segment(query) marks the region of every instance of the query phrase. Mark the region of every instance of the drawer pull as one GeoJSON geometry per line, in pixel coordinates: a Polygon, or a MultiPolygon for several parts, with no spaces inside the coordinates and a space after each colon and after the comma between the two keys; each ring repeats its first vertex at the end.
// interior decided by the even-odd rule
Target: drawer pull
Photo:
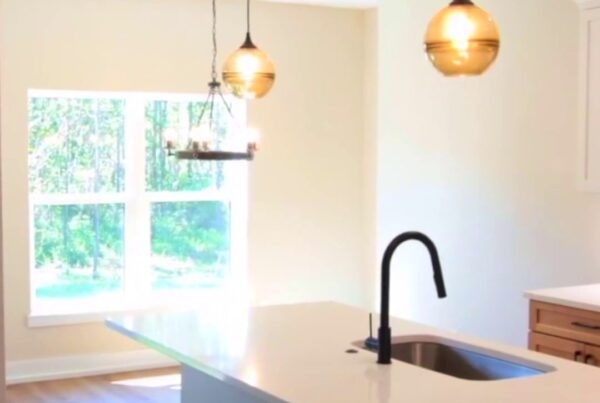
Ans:
{"type": "Polygon", "coordinates": [[[600,330],[600,326],[598,325],[593,325],[581,322],[573,321],[575,322],[571,322],[571,325],[591,330],[600,330]]]}
{"type": "Polygon", "coordinates": [[[596,361],[594,356],[591,354],[587,354],[584,361],[586,365],[587,364],[595,365],[596,361]]]}
{"type": "Polygon", "coordinates": [[[582,352],[580,351],[576,351],[574,354],[574,361],[579,362],[581,361],[579,360],[582,354],[582,352]]]}

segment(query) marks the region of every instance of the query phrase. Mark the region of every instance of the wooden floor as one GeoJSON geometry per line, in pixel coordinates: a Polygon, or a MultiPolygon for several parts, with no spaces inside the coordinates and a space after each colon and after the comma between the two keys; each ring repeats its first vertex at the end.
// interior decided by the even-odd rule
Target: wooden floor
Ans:
{"type": "Polygon", "coordinates": [[[119,403],[175,403],[180,401],[180,377],[179,368],[174,368],[142,372],[138,372],[54,381],[42,382],[9,386],[7,392],[7,403],[110,403],[114,402],[119,403]]]}

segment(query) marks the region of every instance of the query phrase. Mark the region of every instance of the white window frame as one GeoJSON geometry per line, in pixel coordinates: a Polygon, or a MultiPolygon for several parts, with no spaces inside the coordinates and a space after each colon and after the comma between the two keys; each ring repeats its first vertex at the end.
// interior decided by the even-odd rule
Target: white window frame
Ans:
{"type": "MultiPolygon", "coordinates": [[[[246,292],[243,288],[246,283],[247,249],[248,165],[246,161],[225,162],[224,184],[220,190],[170,192],[146,192],[146,145],[144,133],[145,102],[157,100],[188,102],[206,101],[206,94],[168,94],[164,93],[100,92],[53,90],[29,90],[27,99],[38,97],[53,97],[115,99],[125,99],[125,184],[123,193],[75,194],[29,194],[29,235],[30,305],[29,326],[34,327],[78,323],[102,320],[108,314],[115,312],[132,311],[184,306],[205,301],[213,301],[223,293],[235,288],[237,293],[246,292]],[[35,236],[34,205],[53,205],[112,204],[125,204],[124,229],[125,246],[124,250],[123,291],[119,296],[67,299],[56,301],[36,298],[34,277],[35,263],[35,236]],[[150,251],[151,203],[156,202],[182,202],[187,201],[219,201],[228,202],[230,207],[230,270],[223,288],[203,289],[152,291],[150,282],[151,278],[150,251]],[[145,141],[135,141],[141,137],[145,141]]],[[[244,128],[246,121],[246,103],[229,97],[235,118],[233,124],[244,128]]]]}

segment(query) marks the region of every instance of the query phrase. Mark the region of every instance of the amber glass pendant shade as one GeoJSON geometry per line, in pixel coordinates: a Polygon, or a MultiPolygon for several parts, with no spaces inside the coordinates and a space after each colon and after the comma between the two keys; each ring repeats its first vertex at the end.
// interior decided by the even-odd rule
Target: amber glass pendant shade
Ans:
{"type": "Polygon", "coordinates": [[[252,42],[248,33],[246,40],[242,46],[229,56],[224,65],[222,74],[223,80],[231,92],[237,97],[247,99],[251,99],[260,98],[266,95],[271,89],[274,83],[276,77],[274,64],[266,53],[256,47],[252,42]]]}
{"type": "Polygon", "coordinates": [[[430,22],[425,37],[425,48],[429,58],[434,67],[446,76],[470,76],[479,75],[486,71],[496,58],[500,48],[500,37],[498,27],[490,15],[484,10],[476,6],[469,0],[454,0],[450,5],[438,12],[430,22]]]}

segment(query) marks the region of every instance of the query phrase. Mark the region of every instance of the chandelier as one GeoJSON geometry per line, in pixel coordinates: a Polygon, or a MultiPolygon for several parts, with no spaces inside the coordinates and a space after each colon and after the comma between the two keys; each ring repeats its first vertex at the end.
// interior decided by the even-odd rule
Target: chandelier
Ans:
{"type": "MultiPolygon", "coordinates": [[[[218,78],[216,66],[217,52],[216,27],[216,0],[212,0],[212,53],[211,80],[208,84],[209,90],[205,101],[202,105],[196,123],[187,134],[183,146],[174,138],[166,138],[165,147],[169,155],[184,160],[214,160],[218,161],[231,160],[252,160],[257,149],[256,138],[250,138],[255,132],[237,127],[238,135],[245,137],[245,146],[238,150],[224,150],[223,146],[233,146],[219,137],[218,131],[219,127],[217,120],[220,116],[219,111],[225,111],[225,115],[237,126],[231,106],[223,94],[218,78]],[[223,104],[220,109],[218,104],[223,104]]],[[[237,144],[244,143],[243,139],[240,138],[237,144]]],[[[172,134],[176,130],[167,130],[172,134]]]]}

